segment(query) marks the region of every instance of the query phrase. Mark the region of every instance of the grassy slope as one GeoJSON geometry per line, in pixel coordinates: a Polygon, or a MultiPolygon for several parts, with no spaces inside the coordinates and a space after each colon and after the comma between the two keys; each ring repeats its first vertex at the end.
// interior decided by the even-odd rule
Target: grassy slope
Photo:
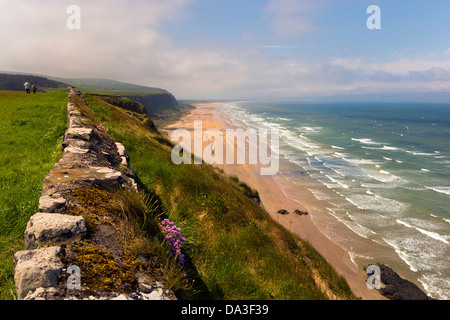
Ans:
{"type": "Polygon", "coordinates": [[[345,299],[355,299],[344,279],[307,243],[299,239],[270,219],[264,211],[252,201],[246,198],[239,183],[225,175],[219,170],[207,165],[174,165],[171,161],[171,144],[157,133],[151,131],[144,124],[146,116],[119,109],[108,104],[96,96],[85,95],[98,121],[109,129],[108,133],[114,140],[124,143],[131,158],[131,165],[136,174],[141,188],[158,197],[160,206],[167,216],[181,228],[183,236],[187,239],[184,249],[187,256],[189,278],[196,280],[194,287],[197,291],[193,297],[215,299],[328,299],[326,291],[345,299]],[[319,288],[318,283],[326,283],[325,287],[319,288]]]}
{"type": "Polygon", "coordinates": [[[49,77],[49,78],[57,80],[66,83],[79,88],[83,88],[84,92],[104,94],[116,94],[120,95],[133,94],[154,94],[167,93],[167,91],[163,89],[158,88],[139,85],[106,79],[86,78],[72,79],[49,77]]]}
{"type": "Polygon", "coordinates": [[[61,155],[61,144],[64,133],[67,127],[66,116],[67,92],[43,93],[27,95],[23,92],[0,91],[0,224],[0,299],[14,299],[13,264],[13,257],[14,251],[23,250],[23,233],[30,216],[36,213],[38,209],[38,202],[42,188],[42,183],[45,177],[59,159],[61,155]]]}
{"type": "Polygon", "coordinates": [[[37,86],[38,92],[45,92],[66,91],[67,85],[61,82],[56,81],[48,79],[46,77],[34,75],[16,74],[0,73],[0,90],[11,90],[20,91],[24,92],[24,83],[28,81],[29,83],[33,83],[37,86]]]}

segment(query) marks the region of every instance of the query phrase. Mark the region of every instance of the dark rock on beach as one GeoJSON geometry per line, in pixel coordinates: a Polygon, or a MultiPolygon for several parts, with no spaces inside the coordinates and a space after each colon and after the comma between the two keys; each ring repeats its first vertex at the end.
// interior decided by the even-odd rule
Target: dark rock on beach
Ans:
{"type": "Polygon", "coordinates": [[[295,210],[294,213],[301,216],[302,215],[308,215],[308,212],[300,210],[295,210]]]}
{"type": "Polygon", "coordinates": [[[384,296],[391,300],[434,300],[427,296],[418,286],[411,282],[407,280],[402,278],[391,268],[385,265],[381,264],[376,264],[380,267],[381,275],[381,281],[385,286],[378,290],[384,296]]]}

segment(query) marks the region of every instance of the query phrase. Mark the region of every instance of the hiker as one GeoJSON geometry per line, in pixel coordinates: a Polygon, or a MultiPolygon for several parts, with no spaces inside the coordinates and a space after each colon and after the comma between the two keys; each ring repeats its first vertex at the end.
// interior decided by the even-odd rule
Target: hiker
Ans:
{"type": "Polygon", "coordinates": [[[34,83],[31,83],[31,87],[34,95],[36,92],[37,88],[34,83]]]}
{"type": "Polygon", "coordinates": [[[24,85],[25,89],[27,94],[30,94],[31,84],[27,81],[24,85]]]}

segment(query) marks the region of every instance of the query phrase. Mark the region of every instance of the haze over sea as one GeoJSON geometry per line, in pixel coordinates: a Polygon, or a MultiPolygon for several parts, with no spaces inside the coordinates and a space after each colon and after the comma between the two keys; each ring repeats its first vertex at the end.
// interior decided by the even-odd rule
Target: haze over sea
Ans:
{"type": "Polygon", "coordinates": [[[234,126],[245,129],[253,128],[280,129],[280,174],[289,179],[289,185],[281,185],[288,196],[300,202],[292,186],[301,185],[307,187],[317,200],[309,209],[316,213],[312,216],[319,221],[339,221],[340,228],[331,226],[322,230],[329,238],[345,247],[358,267],[377,262],[390,264],[397,272],[420,282],[429,295],[438,299],[450,299],[450,104],[414,103],[344,103],[259,101],[227,103],[220,111],[234,126]],[[369,239],[383,250],[360,246],[347,235],[351,233],[369,239]]]}

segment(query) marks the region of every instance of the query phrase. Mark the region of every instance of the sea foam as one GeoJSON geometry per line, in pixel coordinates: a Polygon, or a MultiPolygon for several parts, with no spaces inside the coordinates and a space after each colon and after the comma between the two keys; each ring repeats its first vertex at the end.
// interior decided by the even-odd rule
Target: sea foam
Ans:
{"type": "Polygon", "coordinates": [[[397,219],[396,222],[405,226],[409,228],[413,228],[421,233],[426,235],[436,240],[438,240],[445,243],[445,244],[449,244],[449,242],[443,237],[439,234],[435,232],[428,231],[421,228],[416,227],[409,224],[401,220],[397,219]]]}
{"type": "Polygon", "coordinates": [[[434,191],[440,193],[450,195],[450,187],[442,187],[436,186],[438,187],[433,187],[425,186],[426,188],[434,191]]]}
{"type": "Polygon", "coordinates": [[[365,138],[361,139],[351,138],[352,141],[356,141],[364,144],[373,145],[378,145],[383,144],[378,142],[371,140],[373,139],[365,138]]]}

